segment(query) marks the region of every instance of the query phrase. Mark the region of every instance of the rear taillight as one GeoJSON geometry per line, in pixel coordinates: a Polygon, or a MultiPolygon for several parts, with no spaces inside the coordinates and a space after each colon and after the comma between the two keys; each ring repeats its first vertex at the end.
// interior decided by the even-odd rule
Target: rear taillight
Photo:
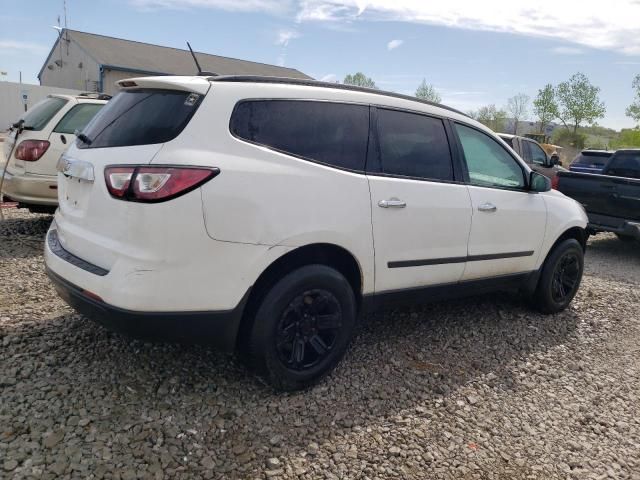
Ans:
{"type": "Polygon", "coordinates": [[[30,161],[36,161],[41,158],[50,146],[50,142],[41,140],[24,140],[16,147],[15,158],[19,160],[30,161]]]}
{"type": "Polygon", "coordinates": [[[218,168],[188,167],[146,166],[106,167],[104,172],[107,189],[114,198],[130,201],[151,203],[169,200],[182,195],[200,186],[220,173],[218,168]]]}
{"type": "Polygon", "coordinates": [[[556,189],[557,191],[558,187],[560,178],[557,174],[556,176],[552,177],[551,182],[552,189],[556,189]]]}

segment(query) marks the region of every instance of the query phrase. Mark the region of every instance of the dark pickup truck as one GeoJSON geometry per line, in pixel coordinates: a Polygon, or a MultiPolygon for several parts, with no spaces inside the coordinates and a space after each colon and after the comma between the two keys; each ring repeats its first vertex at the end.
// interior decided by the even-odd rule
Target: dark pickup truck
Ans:
{"type": "Polygon", "coordinates": [[[558,172],[558,190],[581,203],[584,207],[589,217],[589,228],[592,233],[605,231],[616,233],[622,240],[633,239],[640,239],[640,149],[632,150],[617,150],[611,157],[604,168],[602,174],[581,173],[569,171],[558,172]]]}

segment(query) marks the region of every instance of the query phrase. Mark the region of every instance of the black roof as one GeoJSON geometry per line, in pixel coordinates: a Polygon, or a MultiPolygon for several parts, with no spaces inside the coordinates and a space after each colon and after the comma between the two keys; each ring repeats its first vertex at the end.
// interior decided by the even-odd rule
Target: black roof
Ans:
{"type": "Polygon", "coordinates": [[[468,117],[465,113],[448,106],[407,95],[370,88],[343,84],[326,82],[315,80],[279,77],[248,75],[229,75],[227,76],[218,76],[208,77],[208,80],[215,82],[261,83],[282,84],[286,84],[327,88],[361,92],[402,99],[429,105],[447,110],[468,117]]]}

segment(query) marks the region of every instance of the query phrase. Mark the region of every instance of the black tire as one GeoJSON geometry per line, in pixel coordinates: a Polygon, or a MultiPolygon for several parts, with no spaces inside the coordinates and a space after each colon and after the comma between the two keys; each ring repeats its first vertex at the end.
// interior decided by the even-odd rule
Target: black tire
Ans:
{"type": "Polygon", "coordinates": [[[308,265],[290,272],[273,285],[263,297],[257,309],[251,326],[245,330],[245,338],[241,338],[241,351],[248,366],[278,391],[292,391],[306,388],[316,383],[336,366],[343,356],[351,340],[356,322],[357,309],[355,295],[349,283],[341,273],[325,265],[308,265]]]}
{"type": "Polygon", "coordinates": [[[628,235],[615,234],[617,235],[618,239],[626,243],[634,242],[637,239],[633,237],[628,235]]]}
{"type": "Polygon", "coordinates": [[[568,239],[563,241],[554,248],[545,261],[537,287],[532,299],[534,307],[541,312],[547,314],[557,313],[567,308],[577,292],[581,281],[584,265],[584,250],[578,241],[574,239],[568,239]]]}

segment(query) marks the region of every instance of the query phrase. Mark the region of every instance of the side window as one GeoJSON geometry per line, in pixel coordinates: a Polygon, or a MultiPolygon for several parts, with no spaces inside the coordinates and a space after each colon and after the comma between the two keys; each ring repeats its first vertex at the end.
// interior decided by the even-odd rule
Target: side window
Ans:
{"type": "Polygon", "coordinates": [[[620,152],[613,157],[607,169],[607,175],[634,178],[640,178],[640,153],[624,152],[620,152]]]}
{"type": "Polygon", "coordinates": [[[385,173],[436,180],[453,180],[452,159],[444,126],[442,120],[418,114],[382,109],[378,109],[378,135],[382,168],[385,173]]]}
{"type": "Polygon", "coordinates": [[[532,163],[543,165],[545,164],[547,159],[546,154],[542,148],[538,145],[532,142],[527,141],[526,144],[528,148],[530,153],[529,157],[532,163]]]}
{"type": "Polygon", "coordinates": [[[481,186],[507,188],[524,188],[525,182],[523,171],[518,163],[501,145],[489,136],[475,129],[456,123],[455,127],[461,142],[469,174],[471,184],[481,186]]]}
{"type": "Polygon", "coordinates": [[[369,127],[369,106],[314,101],[292,100],[248,100],[240,103],[235,107],[230,123],[230,131],[240,138],[284,152],[333,166],[358,171],[364,171],[367,148],[369,127]]]}
{"type": "Polygon", "coordinates": [[[84,104],[79,104],[70,109],[58,123],[53,131],[56,133],[68,134],[72,134],[77,130],[82,130],[95,115],[105,104],[100,104],[82,103],[84,104]]]}

